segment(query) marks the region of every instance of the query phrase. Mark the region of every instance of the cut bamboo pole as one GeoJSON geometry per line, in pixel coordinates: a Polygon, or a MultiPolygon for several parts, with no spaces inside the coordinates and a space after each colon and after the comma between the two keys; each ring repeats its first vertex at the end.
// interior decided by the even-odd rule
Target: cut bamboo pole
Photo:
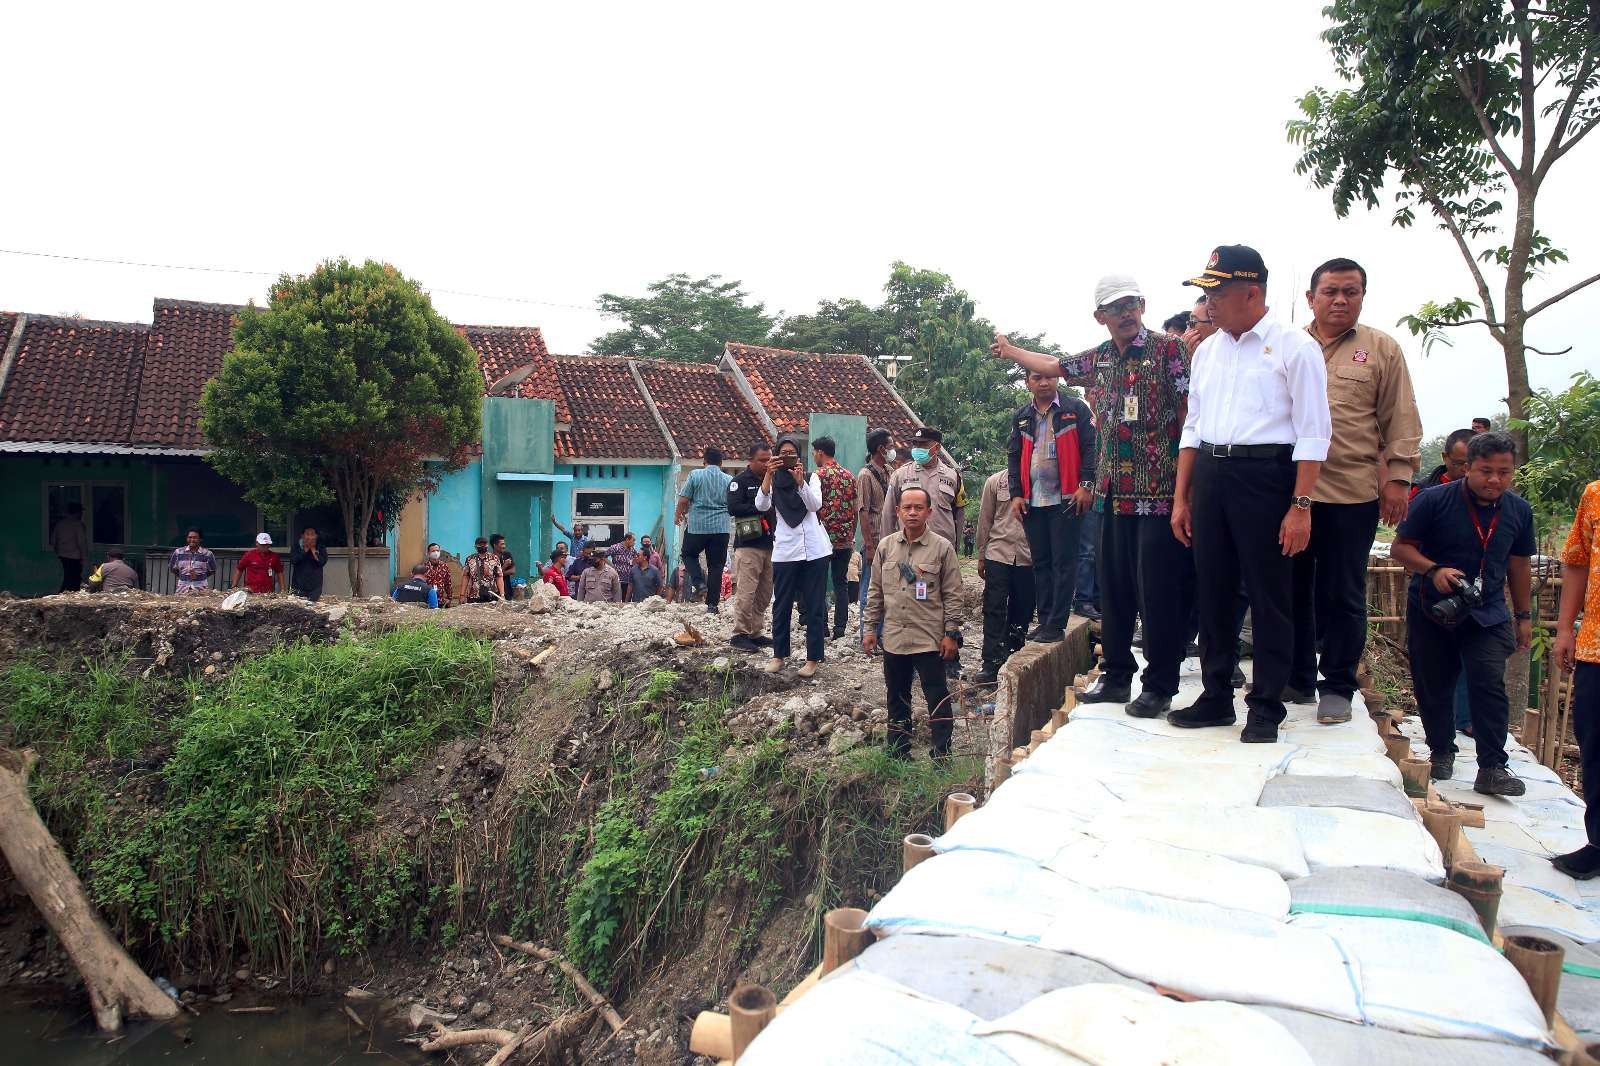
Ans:
{"type": "Polygon", "coordinates": [[[906,836],[903,840],[902,854],[903,862],[903,872],[907,872],[920,863],[934,856],[933,841],[927,834],[915,833],[906,836]]]}
{"type": "Polygon", "coordinates": [[[1474,859],[1458,858],[1451,868],[1446,885],[1467,900],[1477,914],[1486,934],[1492,938],[1494,934],[1502,891],[1504,869],[1474,859]]]}
{"type": "Polygon", "coordinates": [[[689,1050],[696,1054],[719,1060],[733,1058],[733,1020],[725,1014],[719,1014],[713,1010],[704,1010],[695,1016],[694,1025],[689,1031],[689,1050]]]}
{"type": "Polygon", "coordinates": [[[946,799],[944,806],[944,825],[947,832],[952,828],[959,819],[974,810],[976,805],[976,798],[969,793],[959,792],[950,794],[946,799]]]}
{"type": "Polygon", "coordinates": [[[995,759],[992,781],[990,788],[991,792],[1009,779],[1012,767],[1009,757],[1002,756],[995,759]]]}
{"type": "Polygon", "coordinates": [[[836,908],[824,914],[824,946],[821,973],[827,974],[854,958],[873,942],[873,934],[866,926],[867,912],[859,908],[836,908]]]}
{"type": "Polygon", "coordinates": [[[1423,810],[1422,815],[1424,826],[1439,846],[1445,869],[1449,871],[1454,862],[1457,840],[1462,819],[1454,810],[1444,811],[1428,808],[1423,810]]]}
{"type": "Polygon", "coordinates": [[[1504,938],[1503,947],[1505,957],[1517,970],[1527,983],[1531,994],[1542,1010],[1547,1026],[1554,1021],[1565,950],[1559,945],[1545,938],[1527,935],[1514,935],[1504,938]]]}
{"type": "Polygon", "coordinates": [[[1404,760],[1410,757],[1411,751],[1411,744],[1410,739],[1402,735],[1385,736],[1384,741],[1389,758],[1398,766],[1402,765],[1404,760]]]}
{"type": "Polygon", "coordinates": [[[1427,793],[1431,763],[1429,759],[1416,758],[1408,755],[1399,763],[1406,794],[1411,797],[1426,797],[1427,793]]]}
{"type": "Polygon", "coordinates": [[[1072,709],[1064,705],[1053,710],[1050,724],[1055,729],[1059,729],[1067,724],[1072,709]]]}
{"type": "Polygon", "coordinates": [[[1029,746],[1030,752],[1036,749],[1050,738],[1050,734],[1042,730],[1033,730],[1030,734],[1030,742],[1029,746]]]}
{"type": "Polygon", "coordinates": [[[771,1022],[776,1012],[776,998],[770,990],[760,985],[744,985],[735,989],[728,999],[729,1015],[731,1020],[732,1050],[731,1058],[736,1062],[741,1057],[758,1034],[771,1022]]]}

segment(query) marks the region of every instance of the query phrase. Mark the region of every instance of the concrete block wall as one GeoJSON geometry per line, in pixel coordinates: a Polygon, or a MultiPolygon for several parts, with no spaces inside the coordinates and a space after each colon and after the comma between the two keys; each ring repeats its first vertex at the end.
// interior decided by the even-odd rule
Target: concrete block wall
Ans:
{"type": "Polygon", "coordinates": [[[998,761],[1008,757],[1013,748],[1027,745],[1032,731],[1048,722],[1052,711],[1061,704],[1076,675],[1085,672],[1092,662],[1093,628],[1088,619],[1072,616],[1064,641],[1052,644],[1029,643],[1007,660],[1000,673],[995,702],[995,712],[989,726],[989,740],[985,763],[985,785],[993,786],[998,761]]]}

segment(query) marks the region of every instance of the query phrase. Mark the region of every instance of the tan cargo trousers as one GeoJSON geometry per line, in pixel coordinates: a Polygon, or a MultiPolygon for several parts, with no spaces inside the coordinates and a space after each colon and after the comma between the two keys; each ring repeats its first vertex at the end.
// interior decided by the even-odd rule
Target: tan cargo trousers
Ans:
{"type": "Polygon", "coordinates": [[[765,617],[772,600],[773,586],[772,553],[770,549],[750,548],[736,548],[733,571],[736,593],[734,633],[752,637],[763,635],[765,617]]]}

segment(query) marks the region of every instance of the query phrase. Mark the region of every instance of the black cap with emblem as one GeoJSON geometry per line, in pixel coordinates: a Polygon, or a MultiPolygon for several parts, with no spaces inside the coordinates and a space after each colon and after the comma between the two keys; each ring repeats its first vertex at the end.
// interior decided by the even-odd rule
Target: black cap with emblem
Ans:
{"type": "Polygon", "coordinates": [[[1184,281],[1183,285],[1193,285],[1207,290],[1229,281],[1246,281],[1266,285],[1268,274],[1263,259],[1255,249],[1244,245],[1230,245],[1216,247],[1211,254],[1205,270],[1198,276],[1184,281]]]}

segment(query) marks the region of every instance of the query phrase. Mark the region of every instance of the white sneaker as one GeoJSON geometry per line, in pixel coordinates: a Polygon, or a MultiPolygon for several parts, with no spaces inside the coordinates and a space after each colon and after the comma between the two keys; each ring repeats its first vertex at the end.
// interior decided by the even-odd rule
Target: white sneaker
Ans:
{"type": "Polygon", "coordinates": [[[765,672],[772,674],[778,673],[782,668],[782,660],[774,658],[768,661],[762,668],[765,672]]]}
{"type": "Polygon", "coordinates": [[[816,663],[811,661],[807,661],[797,670],[797,676],[804,678],[812,678],[817,672],[818,667],[816,663]]]}

